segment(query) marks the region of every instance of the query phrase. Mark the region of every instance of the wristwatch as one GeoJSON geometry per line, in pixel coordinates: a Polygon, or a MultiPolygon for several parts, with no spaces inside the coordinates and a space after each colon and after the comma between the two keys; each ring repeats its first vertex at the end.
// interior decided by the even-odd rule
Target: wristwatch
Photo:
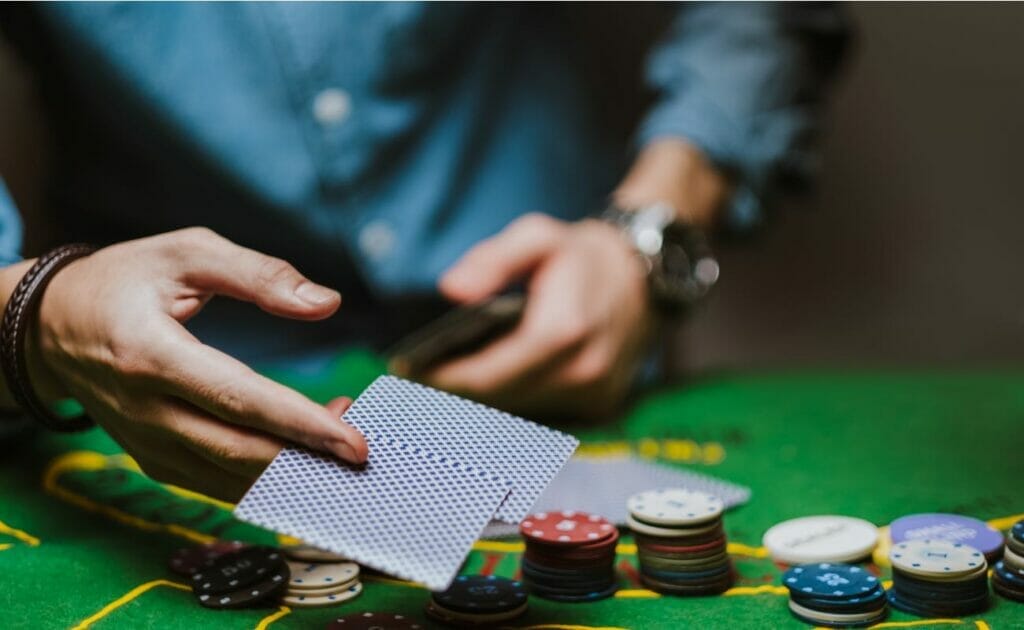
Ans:
{"type": "Polygon", "coordinates": [[[659,311],[671,316],[684,316],[711,290],[718,280],[720,269],[703,232],[694,225],[676,221],[676,209],[670,204],[662,202],[629,210],[614,203],[610,204],[598,218],[620,229],[647,266],[650,296],[653,304],[659,311]]]}

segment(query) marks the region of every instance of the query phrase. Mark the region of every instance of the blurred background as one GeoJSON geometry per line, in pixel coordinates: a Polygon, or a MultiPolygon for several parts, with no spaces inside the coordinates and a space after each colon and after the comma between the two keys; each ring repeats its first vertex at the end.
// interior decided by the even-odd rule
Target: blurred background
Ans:
{"type": "MultiPolygon", "coordinates": [[[[724,279],[702,315],[689,324],[680,342],[680,361],[685,370],[788,367],[814,365],[995,365],[1024,356],[1024,204],[1021,200],[1024,136],[1024,4],[847,4],[859,36],[836,93],[824,149],[824,174],[815,193],[779,209],[765,230],[749,238],[720,246],[724,279]]],[[[43,144],[30,88],[7,51],[0,51],[0,168],[26,216],[29,237],[40,211],[36,183],[44,162],[43,144]]]]}

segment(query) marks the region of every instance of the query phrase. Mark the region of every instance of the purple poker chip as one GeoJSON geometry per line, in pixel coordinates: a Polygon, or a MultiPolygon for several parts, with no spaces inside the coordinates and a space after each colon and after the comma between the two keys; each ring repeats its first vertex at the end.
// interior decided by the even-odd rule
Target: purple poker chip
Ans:
{"type": "Polygon", "coordinates": [[[979,550],[990,560],[1001,556],[1004,540],[1001,533],[984,522],[974,518],[955,514],[930,513],[905,516],[894,521],[889,526],[890,534],[893,543],[922,539],[941,540],[969,545],[979,550]]]}

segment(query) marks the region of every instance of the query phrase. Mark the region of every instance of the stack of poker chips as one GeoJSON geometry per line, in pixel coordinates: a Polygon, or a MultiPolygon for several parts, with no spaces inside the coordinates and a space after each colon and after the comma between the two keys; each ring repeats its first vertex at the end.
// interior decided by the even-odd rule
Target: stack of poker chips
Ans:
{"type": "Polygon", "coordinates": [[[722,522],[723,502],[717,497],[701,492],[675,488],[645,491],[632,496],[627,502],[629,513],[626,521],[635,534],[642,582],[651,589],[665,594],[680,595],[706,595],[722,593],[731,587],[735,577],[727,550],[727,544],[722,522]]]}
{"type": "Polygon", "coordinates": [[[829,627],[855,627],[872,625],[884,619],[888,611],[885,591],[877,577],[858,566],[836,563],[819,563],[792,567],[783,576],[783,583],[790,592],[789,609],[797,619],[813,625],[829,627]]]}
{"type": "Polygon", "coordinates": [[[459,576],[446,591],[433,594],[425,610],[429,617],[443,624],[456,627],[473,626],[490,626],[511,621],[523,615],[528,608],[528,595],[523,583],[502,577],[477,575],[473,576],[459,576]]]}
{"type": "Polygon", "coordinates": [[[968,545],[944,540],[923,539],[906,541],[894,544],[890,553],[890,561],[892,566],[893,584],[888,593],[889,602],[895,608],[914,615],[926,617],[957,617],[980,613],[986,609],[989,602],[986,558],[982,552],[968,545]]]}
{"type": "Polygon", "coordinates": [[[287,562],[290,573],[290,580],[281,602],[291,607],[314,608],[337,605],[353,599],[362,593],[359,564],[348,561],[316,562],[292,559],[287,562]]]}
{"type": "Polygon", "coordinates": [[[525,540],[526,547],[522,561],[523,580],[532,594],[550,600],[562,602],[583,602],[594,601],[613,595],[618,588],[614,564],[619,533],[616,527],[602,517],[574,511],[538,513],[528,516],[520,525],[520,532],[525,540]]]}
{"type": "Polygon", "coordinates": [[[991,583],[993,590],[1003,597],[1011,600],[1024,603],[1024,519],[1012,526],[1006,538],[1006,545],[1002,561],[996,563],[991,578],[991,583]]]}
{"type": "Polygon", "coordinates": [[[199,566],[191,575],[192,590],[199,603],[205,607],[217,609],[232,609],[259,605],[279,599],[287,589],[290,576],[289,568],[282,553],[274,548],[263,546],[250,546],[220,554],[199,566]]]}

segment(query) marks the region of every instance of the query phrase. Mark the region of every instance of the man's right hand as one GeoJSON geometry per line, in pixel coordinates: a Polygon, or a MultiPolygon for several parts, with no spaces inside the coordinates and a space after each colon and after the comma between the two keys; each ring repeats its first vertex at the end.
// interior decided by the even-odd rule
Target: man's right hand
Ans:
{"type": "Polygon", "coordinates": [[[229,501],[237,500],[287,441],[330,453],[351,463],[363,463],[368,453],[364,438],[356,429],[338,419],[350,401],[338,398],[326,407],[260,375],[238,361],[198,341],[182,326],[215,294],[252,302],[273,315],[309,321],[327,318],[339,308],[341,295],[306,279],[288,263],[239,246],[206,229],[192,228],[110,246],[69,265],[54,277],[43,298],[38,325],[28,356],[33,385],[43,398],[73,397],[153,478],[229,501]]]}

